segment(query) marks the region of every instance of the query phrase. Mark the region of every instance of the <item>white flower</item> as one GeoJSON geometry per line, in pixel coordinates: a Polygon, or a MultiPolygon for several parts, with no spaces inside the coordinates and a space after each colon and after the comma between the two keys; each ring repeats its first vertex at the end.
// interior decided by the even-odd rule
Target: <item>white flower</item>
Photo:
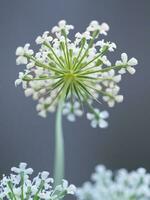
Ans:
{"type": "Polygon", "coordinates": [[[123,101],[123,96],[122,95],[118,95],[118,93],[120,89],[119,87],[115,86],[111,87],[113,88],[107,88],[106,90],[107,96],[103,96],[103,100],[107,102],[109,107],[114,107],[115,103],[115,102],[120,103],[123,101]]]}
{"type": "Polygon", "coordinates": [[[42,44],[44,42],[48,42],[48,43],[52,41],[53,39],[49,34],[49,32],[47,31],[45,31],[42,36],[38,36],[36,39],[36,43],[38,44],[42,44]]]}
{"type": "Polygon", "coordinates": [[[18,47],[16,50],[16,56],[18,56],[18,58],[16,60],[16,64],[18,65],[23,64],[27,64],[28,62],[27,58],[23,55],[27,54],[25,55],[31,55],[29,56],[33,55],[34,51],[33,53],[33,50],[29,49],[30,45],[28,42],[27,45],[26,43],[24,47],[18,47]]]}
{"type": "MultiPolygon", "coordinates": [[[[17,80],[16,78],[15,85],[16,86],[20,85],[23,81],[23,78],[27,75],[28,75],[29,71],[27,70],[25,70],[24,74],[23,72],[19,72],[19,75],[17,80]]],[[[32,77],[30,74],[29,77],[33,78],[32,77]]]]}
{"type": "Polygon", "coordinates": [[[146,200],[150,199],[150,174],[146,172],[146,170],[142,168],[138,169],[135,171],[128,172],[127,170],[123,169],[121,169],[114,173],[110,170],[106,169],[106,167],[99,165],[98,167],[97,165],[95,172],[91,177],[92,183],[88,182],[84,183],[82,187],[77,189],[76,195],[78,200],[88,200],[86,199],[95,200],[125,200],[129,200],[133,199],[138,200],[146,200]]]}
{"type": "Polygon", "coordinates": [[[44,170],[41,174],[41,176],[42,180],[46,180],[49,175],[49,172],[45,171],[44,170]]]}
{"type": "Polygon", "coordinates": [[[109,31],[109,27],[107,23],[102,23],[101,25],[95,20],[91,22],[87,29],[87,31],[92,31],[93,32],[98,30],[100,33],[101,34],[107,35],[107,31],[109,31]]]}
{"type": "Polygon", "coordinates": [[[110,52],[111,52],[115,51],[113,50],[117,48],[115,47],[117,47],[115,43],[107,42],[104,41],[104,39],[102,40],[97,42],[96,45],[96,46],[100,46],[101,48],[100,52],[101,50],[102,52],[104,48],[107,47],[110,52]]]}
{"type": "Polygon", "coordinates": [[[120,82],[121,80],[121,75],[119,74],[120,75],[115,75],[115,71],[113,69],[108,72],[104,72],[102,75],[103,79],[102,77],[102,84],[103,84],[107,87],[113,87],[115,84],[120,82]]]}
{"type": "Polygon", "coordinates": [[[101,113],[98,109],[94,109],[94,113],[87,113],[87,119],[91,120],[91,125],[94,129],[95,128],[98,126],[101,128],[105,128],[108,127],[108,122],[104,119],[107,119],[109,117],[109,113],[106,111],[101,111],[101,113]]]}
{"type": "Polygon", "coordinates": [[[62,186],[64,190],[66,190],[68,194],[74,194],[76,192],[76,188],[75,185],[71,184],[72,185],[69,185],[67,180],[63,180],[62,182],[62,186]]]}
{"type": "Polygon", "coordinates": [[[87,31],[83,33],[82,34],[78,32],[78,33],[75,34],[75,37],[79,39],[85,38],[87,40],[91,39],[90,32],[87,31]]]}
{"type": "Polygon", "coordinates": [[[67,189],[68,194],[73,194],[71,195],[75,194],[76,190],[76,189],[75,185],[71,184],[67,189]]]}
{"type": "Polygon", "coordinates": [[[72,105],[70,102],[66,103],[63,110],[63,114],[66,115],[67,115],[67,119],[72,122],[76,120],[76,116],[82,116],[83,112],[81,109],[81,104],[80,106],[79,102],[75,101],[77,102],[74,102],[72,105]]]}
{"type": "Polygon", "coordinates": [[[11,170],[12,171],[18,174],[21,174],[19,173],[24,172],[26,174],[32,174],[33,173],[33,169],[31,168],[27,168],[26,169],[27,165],[26,163],[20,163],[19,168],[16,167],[12,167],[11,170]]]}
{"type": "MultiPolygon", "coordinates": [[[[119,94],[119,84],[123,76],[119,74],[128,71],[132,74],[136,71],[133,67],[137,64],[137,60],[134,58],[129,59],[124,52],[121,56],[121,60],[117,62],[113,65],[108,58],[107,53],[117,48],[115,43],[102,40],[98,41],[98,37],[102,34],[106,35],[110,27],[105,23],[100,24],[96,21],[92,21],[90,24],[82,34],[78,32],[75,35],[75,40],[70,40],[68,36],[70,30],[74,28],[72,25],[68,25],[65,20],[61,20],[57,26],[53,27],[51,33],[49,31],[45,31],[42,36],[37,36],[36,43],[41,45],[38,51],[34,53],[30,48],[30,44],[27,44],[23,47],[18,47],[16,51],[17,59],[16,58],[17,65],[21,64],[25,64],[26,68],[24,71],[19,73],[19,77],[15,82],[15,86],[21,84],[24,90],[25,96],[32,96],[33,100],[38,100],[36,108],[38,115],[45,118],[49,112],[54,112],[57,108],[61,98],[64,104],[63,108],[63,112],[67,117],[68,120],[75,121],[76,117],[83,115],[84,106],[91,110],[90,112],[94,111],[94,105],[93,107],[94,100],[101,103],[101,99],[108,103],[108,107],[113,107],[115,103],[119,103],[123,101],[123,96],[119,94]],[[53,38],[51,35],[52,32],[53,38]]],[[[95,126],[103,127],[108,126],[106,122],[101,120],[101,122],[92,120],[91,124],[94,128],[95,126]]]]}
{"type": "Polygon", "coordinates": [[[34,51],[33,53],[33,50],[29,49],[30,45],[28,42],[27,45],[26,43],[24,47],[18,47],[16,50],[16,56],[24,56],[24,54],[33,55],[34,51]]]}
{"type": "Polygon", "coordinates": [[[59,200],[66,196],[68,194],[74,194],[76,189],[74,185],[70,184],[69,186],[68,181],[64,180],[63,179],[62,184],[58,185],[59,186],[54,187],[50,184],[52,184],[54,180],[53,179],[49,177],[49,172],[44,171],[40,173],[35,177],[32,179],[30,179],[30,175],[32,174],[33,170],[30,168],[26,168],[28,164],[24,163],[20,163],[19,167],[12,167],[12,171],[18,174],[11,174],[8,177],[4,176],[3,177],[0,181],[0,196],[1,200],[7,199],[11,199],[12,198],[9,197],[13,197],[12,199],[14,199],[18,200],[22,199],[23,196],[25,200],[26,198],[30,200],[35,199],[41,199],[50,200],[48,199],[55,200],[59,200]]]}
{"type": "MultiPolygon", "coordinates": [[[[57,34],[57,33],[61,33],[62,30],[65,30],[67,35],[68,35],[70,30],[74,29],[74,26],[72,25],[67,25],[65,20],[61,20],[60,22],[59,20],[58,26],[54,26],[52,29],[52,33],[56,33],[57,34]]],[[[61,36],[59,34],[57,35],[59,36],[61,36]]]]}
{"type": "Polygon", "coordinates": [[[122,53],[121,56],[121,61],[116,61],[116,65],[118,66],[123,65],[126,67],[120,69],[119,72],[121,74],[122,74],[126,73],[126,69],[130,74],[134,74],[136,71],[134,67],[132,67],[138,64],[138,62],[136,58],[132,58],[128,60],[128,57],[126,53],[122,53]]]}

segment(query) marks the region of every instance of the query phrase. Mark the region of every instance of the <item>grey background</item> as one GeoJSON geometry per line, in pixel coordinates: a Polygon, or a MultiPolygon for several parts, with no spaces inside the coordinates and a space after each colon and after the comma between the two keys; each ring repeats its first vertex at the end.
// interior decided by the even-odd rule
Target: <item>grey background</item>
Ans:
{"type": "MultiPolygon", "coordinates": [[[[131,56],[135,56],[139,61],[137,72],[134,76],[126,75],[121,84],[121,93],[124,94],[125,99],[123,103],[118,105],[113,109],[109,109],[111,116],[109,120],[110,124],[109,128],[105,130],[95,129],[91,128],[88,121],[84,117],[75,123],[70,123],[64,118],[64,130],[66,149],[66,178],[76,185],[80,185],[83,181],[88,180],[91,173],[94,169],[94,166],[99,163],[104,164],[109,168],[116,169],[123,167],[130,169],[134,169],[140,166],[146,167],[150,172],[150,126],[150,112],[149,108],[150,102],[150,66],[149,62],[150,26],[150,0],[90,0],[25,0],[0,0],[0,173],[7,173],[11,166],[15,166],[21,161],[25,161],[37,172],[41,170],[49,170],[52,174],[53,165],[54,131],[54,115],[49,115],[47,119],[38,118],[35,108],[36,103],[30,98],[25,98],[21,88],[15,88],[14,81],[23,67],[15,65],[15,50],[17,46],[30,42],[35,47],[34,41],[36,36],[49,29],[53,26],[61,19],[65,19],[71,24],[75,25],[75,31],[83,31],[90,21],[95,19],[101,22],[106,21],[111,27],[107,40],[115,41],[118,45],[118,49],[112,56],[112,60],[120,57],[120,53],[125,51],[131,56]]],[[[107,108],[105,103],[101,108],[107,108]]]]}

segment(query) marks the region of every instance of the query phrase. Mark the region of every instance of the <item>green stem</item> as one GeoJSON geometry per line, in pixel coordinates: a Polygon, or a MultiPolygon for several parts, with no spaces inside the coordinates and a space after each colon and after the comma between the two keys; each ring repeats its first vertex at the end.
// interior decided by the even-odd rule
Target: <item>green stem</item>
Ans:
{"type": "Polygon", "coordinates": [[[60,184],[61,184],[62,180],[64,177],[64,143],[62,127],[62,115],[63,101],[59,101],[61,102],[59,103],[56,115],[55,133],[55,152],[54,169],[54,186],[56,186],[60,184]]]}

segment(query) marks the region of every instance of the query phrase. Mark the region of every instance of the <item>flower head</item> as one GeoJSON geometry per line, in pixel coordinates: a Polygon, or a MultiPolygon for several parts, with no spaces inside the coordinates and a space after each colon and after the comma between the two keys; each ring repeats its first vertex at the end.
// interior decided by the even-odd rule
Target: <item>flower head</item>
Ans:
{"type": "Polygon", "coordinates": [[[128,171],[124,169],[120,169],[117,173],[113,173],[112,171],[107,169],[104,166],[100,165],[96,167],[96,170],[94,174],[92,174],[91,178],[93,182],[93,183],[88,182],[84,183],[84,184],[81,188],[77,189],[76,195],[78,200],[89,200],[87,199],[94,200],[132,200],[130,199],[139,200],[146,200],[150,199],[150,174],[146,172],[145,168],[140,168],[135,171],[128,172],[128,171]]]}
{"type": "Polygon", "coordinates": [[[8,199],[17,199],[15,200],[24,199],[35,199],[54,200],[59,200],[61,199],[68,194],[74,194],[76,189],[74,185],[69,185],[67,181],[66,180],[62,180],[62,184],[59,185],[55,187],[52,186],[54,179],[49,177],[49,172],[45,171],[42,172],[32,179],[30,179],[30,174],[31,176],[33,172],[32,168],[26,168],[28,164],[24,163],[20,163],[19,167],[12,167],[11,171],[15,173],[16,174],[10,174],[10,176],[3,176],[2,180],[0,180],[0,198],[1,200],[8,199]]]}
{"type": "Polygon", "coordinates": [[[19,77],[14,84],[18,85],[22,83],[24,91],[26,96],[32,96],[34,100],[38,101],[37,108],[38,114],[43,117],[46,117],[48,112],[53,112],[61,100],[64,104],[64,108],[63,112],[70,121],[75,121],[76,116],[81,116],[83,113],[83,108],[85,104],[90,110],[90,114],[87,115],[90,120],[93,127],[99,126],[100,127],[107,127],[107,124],[102,115],[93,105],[94,100],[100,103],[103,99],[107,103],[109,107],[113,107],[115,103],[119,103],[123,101],[123,96],[119,94],[120,89],[118,85],[122,78],[122,74],[127,71],[132,75],[135,71],[134,67],[139,62],[134,58],[128,59],[127,54],[121,54],[121,59],[114,64],[110,62],[106,55],[109,51],[112,52],[116,49],[116,44],[102,40],[98,40],[99,35],[106,35],[110,27],[105,23],[100,24],[96,21],[92,21],[83,33],[76,32],[75,36],[75,40],[71,41],[68,36],[70,31],[74,28],[72,25],[68,25],[65,20],[61,20],[57,26],[53,27],[51,33],[48,30],[36,38],[36,42],[40,47],[38,52],[35,54],[28,43],[23,47],[18,47],[16,51],[17,59],[17,65],[22,64],[26,65],[25,71],[19,73],[19,77]]]}

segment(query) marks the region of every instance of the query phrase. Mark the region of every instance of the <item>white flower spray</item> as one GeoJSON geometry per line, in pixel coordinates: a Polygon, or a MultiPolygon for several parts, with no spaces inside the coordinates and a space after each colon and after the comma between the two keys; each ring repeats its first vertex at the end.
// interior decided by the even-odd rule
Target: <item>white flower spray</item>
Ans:
{"type": "Polygon", "coordinates": [[[3,175],[2,181],[1,179],[0,182],[0,200],[29,200],[37,200],[41,199],[48,200],[59,200],[63,198],[68,194],[74,194],[74,193],[76,189],[74,185],[69,185],[67,181],[66,180],[62,180],[61,184],[55,187],[52,186],[53,182],[54,182],[53,178],[49,178],[49,172],[45,171],[42,172],[32,179],[29,177],[33,174],[33,169],[31,168],[26,168],[28,164],[24,163],[20,163],[19,167],[12,167],[11,170],[13,173],[8,176],[3,175]]]}
{"type": "Polygon", "coordinates": [[[32,96],[33,99],[38,101],[36,108],[40,117],[46,117],[48,112],[54,112],[57,106],[56,123],[55,146],[55,166],[54,175],[57,185],[61,181],[64,176],[64,145],[62,129],[62,113],[67,116],[67,119],[72,122],[76,120],[76,117],[81,116],[87,111],[86,115],[93,128],[99,127],[105,129],[108,125],[107,119],[109,115],[107,111],[101,111],[92,104],[95,102],[101,103],[103,101],[107,103],[109,107],[113,107],[117,103],[121,103],[123,100],[123,96],[119,94],[120,88],[118,85],[122,78],[122,74],[126,72],[133,74],[135,73],[135,66],[139,62],[134,58],[129,59],[126,53],[121,53],[121,59],[112,64],[107,57],[108,52],[113,52],[116,48],[116,44],[103,39],[99,40],[99,36],[103,35],[105,36],[109,30],[108,24],[104,23],[100,24],[96,21],[92,21],[83,33],[76,32],[74,42],[69,37],[69,31],[75,28],[71,25],[67,25],[66,20],[61,20],[58,25],[52,28],[51,32],[47,31],[42,34],[44,35],[36,37],[36,43],[41,46],[36,54],[30,47],[30,44],[27,44],[23,47],[18,47],[16,51],[17,58],[16,61],[17,65],[25,64],[26,67],[23,72],[19,72],[19,77],[15,82],[15,86],[22,84],[26,96],[32,96]]]}
{"type": "Polygon", "coordinates": [[[78,200],[131,200],[149,200],[150,198],[150,174],[146,172],[145,168],[140,168],[135,171],[128,172],[126,169],[121,169],[114,173],[110,170],[106,169],[104,166],[100,165],[96,167],[96,170],[94,174],[92,174],[91,179],[93,183],[89,182],[84,183],[82,187],[77,189],[76,195],[78,200]]]}
{"type": "Polygon", "coordinates": [[[98,108],[95,109],[93,105],[93,99],[98,102],[103,100],[108,103],[108,107],[113,107],[115,103],[119,103],[123,101],[123,96],[119,94],[120,89],[118,84],[121,80],[121,75],[127,71],[131,74],[134,74],[135,70],[134,66],[139,62],[134,58],[128,59],[127,54],[125,53],[121,54],[121,60],[117,61],[113,66],[106,56],[107,52],[113,52],[116,48],[116,44],[102,40],[98,40],[99,35],[106,35],[110,27],[105,23],[100,24],[96,21],[92,21],[87,28],[84,33],[75,33],[75,41],[71,41],[68,36],[70,31],[74,28],[72,25],[67,25],[65,20],[58,22],[58,26],[53,27],[51,33],[48,31],[44,32],[43,35],[36,38],[36,44],[41,45],[38,52],[34,54],[34,51],[30,49],[30,44],[27,44],[23,47],[18,47],[16,51],[17,59],[16,61],[17,65],[23,64],[27,65],[25,71],[19,73],[19,79],[16,80],[15,84],[17,85],[22,84],[26,96],[32,96],[34,100],[38,101],[37,108],[38,114],[43,117],[47,117],[47,112],[54,112],[56,107],[60,101],[64,101],[64,114],[67,115],[67,119],[74,122],[77,116],[81,116],[83,113],[83,105],[86,105],[89,109],[90,115],[88,112],[87,117],[91,122],[92,127],[98,126],[102,128],[107,127],[106,123],[101,125],[100,121],[103,121],[103,117],[99,113],[98,108]],[[77,111],[73,106],[78,105],[77,111]]]}

